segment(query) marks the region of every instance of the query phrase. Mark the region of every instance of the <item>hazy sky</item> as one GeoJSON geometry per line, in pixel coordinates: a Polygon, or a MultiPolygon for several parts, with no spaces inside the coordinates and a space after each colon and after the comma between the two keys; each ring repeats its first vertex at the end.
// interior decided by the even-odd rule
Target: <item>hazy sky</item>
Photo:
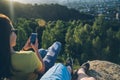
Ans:
{"type": "MultiPolygon", "coordinates": [[[[65,1],[66,2],[67,0],[13,0],[14,1],[22,2],[22,3],[59,3],[59,2],[64,2],[65,1]]],[[[68,0],[69,1],[69,0],[68,0]]]]}
{"type": "Polygon", "coordinates": [[[52,3],[66,3],[76,1],[78,1],[87,2],[85,1],[90,2],[99,1],[97,2],[104,1],[112,1],[110,0],[12,0],[15,1],[21,2],[24,3],[33,3],[31,4],[38,3],[49,3],[47,4],[52,3]]]}

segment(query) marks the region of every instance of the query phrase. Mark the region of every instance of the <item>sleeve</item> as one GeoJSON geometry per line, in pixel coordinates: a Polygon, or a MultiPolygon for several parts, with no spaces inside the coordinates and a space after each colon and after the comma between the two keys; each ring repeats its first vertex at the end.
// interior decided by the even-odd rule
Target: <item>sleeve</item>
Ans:
{"type": "Polygon", "coordinates": [[[33,52],[32,53],[32,61],[34,69],[35,72],[35,70],[40,71],[42,68],[42,64],[37,55],[33,52]]]}

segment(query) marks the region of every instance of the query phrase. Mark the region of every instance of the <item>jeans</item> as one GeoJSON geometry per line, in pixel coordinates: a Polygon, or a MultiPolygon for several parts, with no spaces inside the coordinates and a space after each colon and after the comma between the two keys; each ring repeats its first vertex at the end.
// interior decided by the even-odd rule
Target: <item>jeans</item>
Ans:
{"type": "Polygon", "coordinates": [[[47,50],[43,49],[39,49],[39,52],[41,56],[43,59],[43,61],[45,65],[45,72],[54,65],[57,58],[57,56],[59,53],[61,49],[61,43],[57,41],[53,43],[47,50]]]}
{"type": "Polygon", "coordinates": [[[56,64],[52,67],[42,76],[40,80],[71,80],[71,75],[67,68],[65,67],[67,66],[62,65],[64,64],[58,63],[56,64]]]}

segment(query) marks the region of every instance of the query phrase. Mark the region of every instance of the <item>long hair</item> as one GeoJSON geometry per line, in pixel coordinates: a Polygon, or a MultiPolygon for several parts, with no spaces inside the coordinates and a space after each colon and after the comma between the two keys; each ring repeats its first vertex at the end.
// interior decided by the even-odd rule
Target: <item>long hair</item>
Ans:
{"type": "Polygon", "coordinates": [[[0,47],[1,45],[0,49],[0,80],[1,80],[1,79],[7,77],[5,78],[9,78],[11,74],[10,72],[11,62],[11,56],[10,41],[11,30],[12,26],[11,28],[11,22],[9,18],[3,14],[0,14],[0,47]]]}

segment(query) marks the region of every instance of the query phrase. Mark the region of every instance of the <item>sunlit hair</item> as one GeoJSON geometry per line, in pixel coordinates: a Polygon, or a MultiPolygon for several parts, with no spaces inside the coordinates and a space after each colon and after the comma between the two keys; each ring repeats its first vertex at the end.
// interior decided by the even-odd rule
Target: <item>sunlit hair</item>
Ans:
{"type": "Polygon", "coordinates": [[[12,24],[10,20],[6,15],[2,14],[0,14],[0,47],[1,45],[0,50],[0,80],[3,78],[7,77],[8,78],[9,78],[11,74],[10,74],[11,60],[11,56],[10,41],[10,37],[12,26],[11,27],[12,24]]]}

